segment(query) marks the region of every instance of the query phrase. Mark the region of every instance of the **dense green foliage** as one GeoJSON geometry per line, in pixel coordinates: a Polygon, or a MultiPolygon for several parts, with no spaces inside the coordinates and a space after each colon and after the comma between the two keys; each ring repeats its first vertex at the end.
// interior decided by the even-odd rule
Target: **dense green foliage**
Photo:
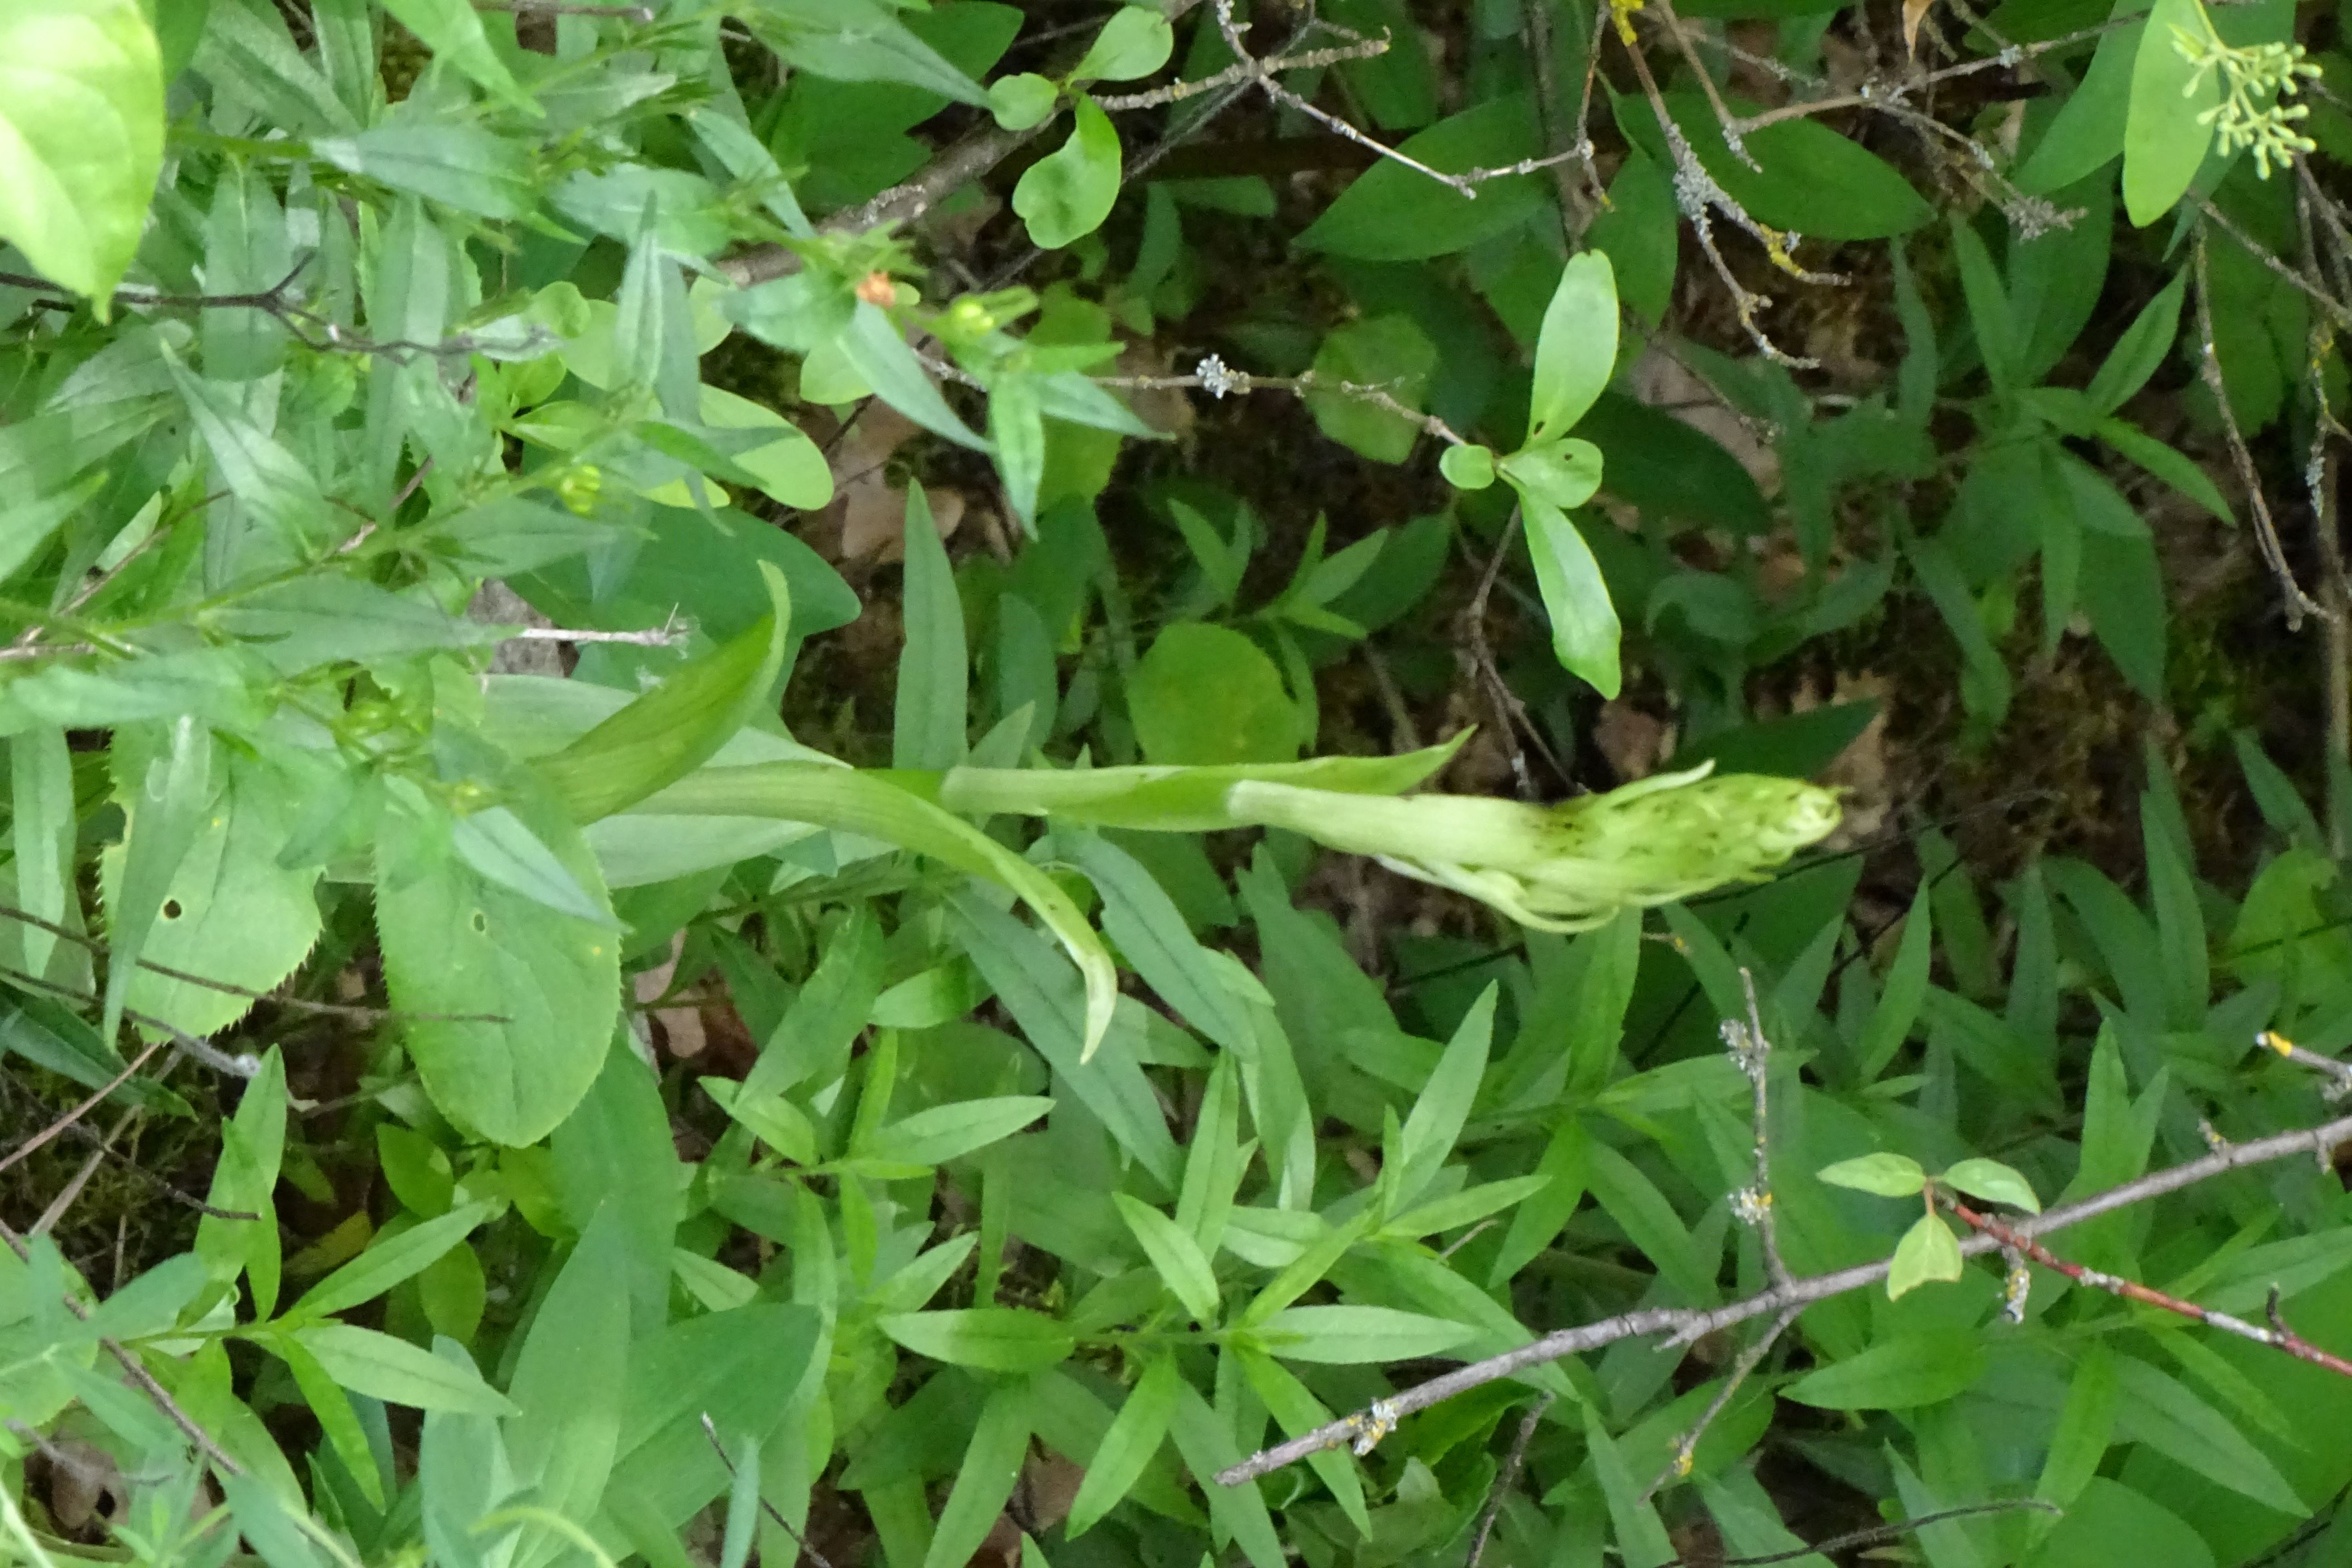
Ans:
{"type": "MultiPolygon", "coordinates": [[[[2006,0],[1993,13],[1798,0],[1191,3],[0,0],[0,796],[1,1560],[512,1568],[850,1563],[1514,1565],[1721,1561],[1958,1509],[1892,1547],[1939,1568],[2338,1560],[2352,1380],[1972,1244],[1958,1203],[2028,1215],[2326,1117],[2352,1028],[2346,585],[2333,502],[2352,274],[2342,16],[2273,0],[2006,0]],[[1845,807],[1916,832],[1822,847],[1883,706],[1837,683],[1891,672],[1923,755],[1985,759],[2021,729],[2112,714],[2100,803],[2021,847],[1943,833],[1866,783],[1845,807]],[[1696,1337],[1620,1331],[1391,1421],[1381,1404],[1445,1369],[1626,1313],[1730,1308],[1802,1278],[1872,1264],[1867,1279],[1696,1337]],[[2262,736],[2263,666],[2216,625],[2250,603],[2308,626],[2299,734],[2262,736]],[[1356,1439],[1236,1485],[1214,1478],[1265,1446],[1358,1411],[1356,1439]]],[[[2308,1154],[2214,1175],[2051,1233],[2065,1261],[2352,1350],[2352,1198],[2308,1154]]]]}

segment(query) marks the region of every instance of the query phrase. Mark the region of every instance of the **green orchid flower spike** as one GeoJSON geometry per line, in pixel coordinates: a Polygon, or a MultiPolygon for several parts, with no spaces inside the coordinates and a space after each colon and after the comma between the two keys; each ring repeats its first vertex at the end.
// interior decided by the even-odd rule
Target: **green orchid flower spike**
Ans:
{"type": "Polygon", "coordinates": [[[1820,841],[1836,826],[1842,813],[1835,792],[1798,780],[1748,773],[1711,776],[1712,763],[1545,807],[1498,799],[1429,795],[1398,798],[1349,795],[1248,779],[1231,785],[1223,802],[1231,823],[1286,827],[1335,849],[1372,857],[1397,872],[1466,894],[1535,929],[1568,933],[1598,927],[1624,908],[1666,904],[1730,883],[1760,880],[1797,851],[1820,841]]]}

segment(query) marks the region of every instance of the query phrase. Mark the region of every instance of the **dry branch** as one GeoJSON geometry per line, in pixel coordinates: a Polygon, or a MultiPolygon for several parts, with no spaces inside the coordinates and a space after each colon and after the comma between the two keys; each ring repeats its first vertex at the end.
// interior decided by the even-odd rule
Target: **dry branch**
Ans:
{"type": "MultiPolygon", "coordinates": [[[[1686,1341],[1757,1318],[1806,1306],[1882,1282],[1888,1277],[1890,1260],[1884,1259],[1796,1279],[1716,1309],[1643,1308],[1539,1337],[1526,1346],[1446,1373],[1261,1452],[1216,1474],[1217,1482],[1230,1487],[1252,1480],[1331,1447],[1357,1443],[1372,1432],[1391,1429],[1402,1417],[1528,1368],[1634,1337],[1664,1335],[1686,1341]]],[[[2352,1115],[2313,1127],[2225,1146],[2205,1156],[2124,1184],[2006,1227],[2018,1238],[2039,1237],[2190,1186],[2223,1173],[2300,1154],[2325,1157],[2352,1138],[2352,1115]]],[[[1981,1232],[1960,1242],[1964,1257],[1999,1251],[2006,1244],[1981,1232]]]]}

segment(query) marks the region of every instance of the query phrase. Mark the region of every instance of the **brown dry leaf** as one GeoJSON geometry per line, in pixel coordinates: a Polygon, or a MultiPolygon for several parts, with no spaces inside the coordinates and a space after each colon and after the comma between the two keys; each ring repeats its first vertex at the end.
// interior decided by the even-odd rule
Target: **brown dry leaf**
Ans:
{"type": "MultiPolygon", "coordinates": [[[[884,484],[879,468],[867,478],[845,488],[839,503],[843,508],[841,551],[844,560],[862,560],[881,565],[903,560],[907,490],[884,484]]],[[[925,492],[941,539],[950,538],[960,524],[966,506],[960,491],[926,486],[925,492]]]]}
{"type": "Polygon", "coordinates": [[[1631,371],[1631,384],[1635,396],[1643,402],[1685,423],[1725,447],[1747,469],[1767,498],[1778,492],[1780,479],[1779,460],[1773,449],[1757,437],[1709,384],[1670,355],[1654,351],[1645,353],[1631,371]]]}
{"type": "Polygon", "coordinates": [[[64,1437],[46,1444],[42,1449],[49,1463],[47,1501],[51,1517],[61,1534],[79,1538],[89,1531],[101,1538],[109,1526],[124,1519],[131,1499],[131,1488],[112,1456],[89,1442],[64,1437]]]}
{"type": "Polygon", "coordinates": [[[1066,1519],[1087,1474],[1082,1467],[1056,1452],[1048,1450],[1032,1455],[1024,1473],[1029,1515],[1038,1531],[1049,1531],[1066,1519]]]}
{"type": "MultiPolygon", "coordinates": [[[[693,1006],[660,1008],[650,1014],[651,1020],[662,1026],[664,1044],[674,1058],[686,1060],[700,1055],[708,1040],[699,1012],[693,1006]]],[[[642,1007],[657,1000],[670,988],[684,944],[684,931],[673,938],[668,956],[658,965],[640,972],[633,978],[634,997],[642,1007]]]]}
{"type": "Polygon", "coordinates": [[[1918,28],[1929,7],[1931,0],[1904,0],[1902,18],[1906,57],[1916,58],[1916,43],[1918,28]]]}
{"type": "MultiPolygon", "coordinates": [[[[906,489],[887,483],[887,467],[891,458],[920,427],[878,400],[870,400],[835,446],[829,458],[837,495],[817,518],[810,542],[836,562],[856,561],[886,563],[902,559],[906,489]]],[[[964,502],[961,493],[926,487],[941,538],[950,537],[962,518],[964,502]]]]}
{"type": "MultiPolygon", "coordinates": [[[[1122,398],[1139,417],[1160,432],[1181,439],[1191,432],[1197,415],[1191,395],[1181,389],[1118,390],[1114,395],[1122,398]]],[[[1120,376],[1160,377],[1172,374],[1172,360],[1169,352],[1147,342],[1131,344],[1118,356],[1113,368],[1120,376]]]]}
{"type": "Polygon", "coordinates": [[[1651,775],[1672,751],[1676,738],[1675,725],[1643,711],[1621,698],[1605,702],[1592,727],[1591,739],[1622,782],[1630,783],[1651,775]]]}
{"type": "MultiPolygon", "coordinates": [[[[1886,739],[1892,684],[1882,675],[1840,673],[1828,700],[1829,706],[1872,700],[1879,704],[1878,712],[1862,732],[1818,776],[1818,782],[1842,791],[1844,816],[1823,847],[1832,851],[1846,848],[1872,838],[1882,830],[1892,814],[1893,801],[1886,739]]],[[[1793,713],[1824,705],[1816,690],[1810,687],[1798,692],[1790,704],[1793,713]]]]}

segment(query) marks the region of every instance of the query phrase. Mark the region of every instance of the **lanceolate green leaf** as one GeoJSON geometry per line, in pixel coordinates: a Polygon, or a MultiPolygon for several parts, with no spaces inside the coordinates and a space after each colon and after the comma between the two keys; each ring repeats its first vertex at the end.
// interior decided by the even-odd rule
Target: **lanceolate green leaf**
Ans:
{"type": "Polygon", "coordinates": [[[688,664],[557,752],[533,764],[575,822],[589,823],[626,808],[705,763],[757,713],[774,684],[788,638],[791,609],[788,590],[782,573],[763,561],[759,568],[773,605],[772,612],[730,642],[688,664]]]}
{"type": "MultiPolygon", "coordinates": [[[[628,1269],[626,1228],[616,1208],[600,1206],[541,1303],[515,1363],[509,1393],[520,1410],[506,1431],[519,1481],[537,1487],[545,1504],[571,1519],[592,1516],[604,1491],[621,1441],[630,1325],[630,1295],[613,1286],[628,1269]]],[[[554,1543],[526,1549],[521,1561],[543,1563],[559,1554],[554,1543]]]]}
{"type": "Polygon", "coordinates": [[[945,1363],[994,1372],[1023,1373],[1040,1371],[1066,1360],[1075,1348],[1075,1339],[1066,1326],[1043,1314],[1008,1308],[988,1307],[957,1310],[885,1314],[877,1325],[894,1341],[917,1352],[945,1363]]]}
{"type": "Polygon", "coordinates": [[[908,485],[904,517],[905,569],[903,611],[906,637],[898,665],[894,710],[893,762],[899,768],[946,769],[961,762],[966,750],[969,667],[962,608],[952,571],[922,485],[908,485]]]}
{"type": "Polygon", "coordinates": [[[1243,825],[1224,804],[1234,784],[1252,780],[1329,791],[1381,795],[1402,794],[1433,776],[1456,753],[1471,733],[1466,730],[1442,744],[1392,757],[1323,757],[1296,763],[1056,770],[955,768],[943,774],[904,775],[904,784],[953,810],[982,815],[1009,812],[1054,817],[1093,826],[1174,832],[1201,832],[1243,825]]]}
{"type": "Polygon", "coordinates": [[[1035,912],[1077,965],[1087,984],[1085,1049],[1089,1057],[1108,1029],[1117,994],[1117,973],[1108,954],[1075,904],[1045,873],[963,821],[884,779],[858,771],[810,764],[776,763],[738,768],[706,769],[670,786],[648,802],[649,810],[676,815],[772,816],[884,839],[1012,889],[1035,912]]]}
{"type": "Polygon", "coordinates": [[[292,1336],[342,1386],[383,1400],[420,1409],[493,1415],[511,1414],[514,1405],[469,1369],[462,1368],[388,1334],[339,1322],[328,1322],[295,1330],[292,1336]]]}
{"type": "Polygon", "coordinates": [[[461,1206],[382,1240],[317,1283],[287,1311],[288,1320],[316,1320],[362,1305],[427,1268],[498,1212],[490,1203],[475,1203],[461,1206]]]}
{"type": "Polygon", "coordinates": [[[2155,0],[2140,38],[2133,67],[2124,140],[2123,191],[2127,213],[2134,225],[2145,226],[2169,211],[2186,192],[2204,160],[2214,132],[2205,115],[2219,105],[2222,89],[2218,70],[2199,70],[2180,50],[2180,36],[2202,43],[2211,31],[2200,0],[2155,0]]]}
{"type": "Polygon", "coordinates": [[[1126,1194],[1112,1194],[1120,1215],[1165,1284],[1196,1321],[1205,1325],[1213,1323],[1218,1316],[1219,1295],[1209,1261],[1191,1235],[1156,1209],[1126,1194]]]}
{"type": "Polygon", "coordinates": [[[385,0],[385,9],[425,44],[438,59],[494,95],[534,116],[541,112],[536,100],[521,89],[509,68],[490,46],[482,17],[467,0],[385,0]]]}
{"type": "Polygon", "coordinates": [[[1619,647],[1622,629],[1596,559],[1572,521],[1552,502],[1518,485],[1523,519],[1538,588],[1550,623],[1553,651],[1562,667],[1580,677],[1607,698],[1616,697],[1622,684],[1619,647]]]}
{"type": "Polygon", "coordinates": [[[1074,1539],[1085,1533],[1133,1487],[1162,1444],[1176,1405],[1181,1374],[1172,1359],[1163,1354],[1150,1362],[1087,1465],[1085,1476],[1067,1519],[1067,1534],[1074,1539]]]}

